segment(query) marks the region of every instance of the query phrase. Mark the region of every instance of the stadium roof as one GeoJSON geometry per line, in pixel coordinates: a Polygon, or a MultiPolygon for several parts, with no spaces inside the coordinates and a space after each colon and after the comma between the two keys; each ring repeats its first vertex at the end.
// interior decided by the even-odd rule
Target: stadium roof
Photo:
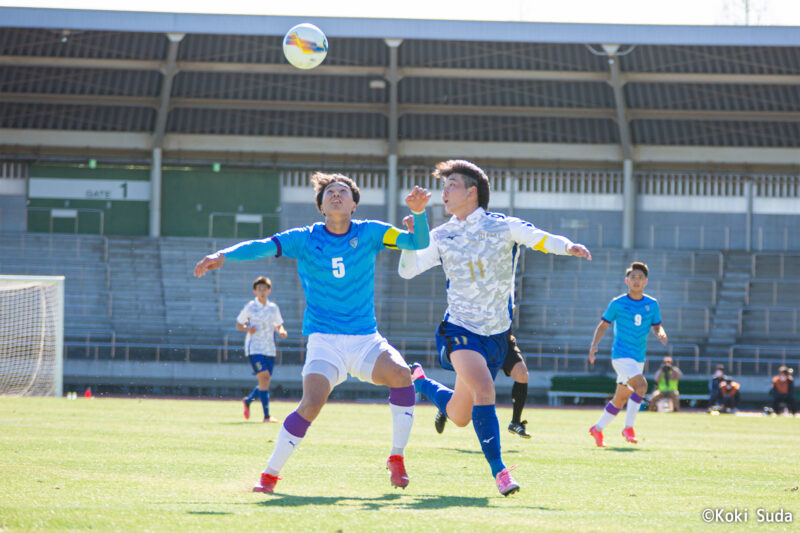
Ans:
{"type": "Polygon", "coordinates": [[[324,29],[328,37],[426,39],[510,42],[594,43],[694,45],[749,46],[800,46],[800,29],[793,27],[731,26],[628,25],[616,24],[587,24],[399,19],[314,17],[104,11],[73,9],[1,8],[3,26],[12,27],[114,31],[137,31],[243,35],[283,35],[287,29],[300,22],[310,22],[324,29]]]}
{"type": "Polygon", "coordinates": [[[653,163],[688,163],[800,165],[800,27],[725,27],[564,24],[212,15],[13,8],[0,8],[0,150],[21,157],[91,156],[144,157],[154,147],[163,147],[165,160],[219,157],[242,160],[329,157],[386,159],[396,134],[398,155],[408,160],[455,155],[514,160],[617,162],[624,158],[653,163]],[[301,21],[314,22],[326,31],[331,47],[324,66],[302,72],[287,65],[281,51],[281,38],[286,29],[301,21]],[[393,51],[385,39],[402,39],[393,68],[393,51]],[[397,80],[396,119],[391,104],[392,80],[397,80]]]}

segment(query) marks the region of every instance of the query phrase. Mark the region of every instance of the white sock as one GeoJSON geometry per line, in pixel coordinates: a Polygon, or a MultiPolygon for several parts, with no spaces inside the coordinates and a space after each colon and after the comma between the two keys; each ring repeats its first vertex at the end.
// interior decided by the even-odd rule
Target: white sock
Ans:
{"type": "Polygon", "coordinates": [[[610,401],[604,409],[598,421],[595,425],[595,427],[598,431],[602,431],[615,417],[618,413],[619,409],[614,406],[610,401]]]}
{"type": "Polygon", "coordinates": [[[414,417],[414,406],[397,406],[399,405],[389,404],[392,415],[393,427],[392,450],[390,455],[403,455],[403,451],[409,440],[414,417]]]}
{"type": "Polygon", "coordinates": [[[269,459],[267,467],[264,472],[277,476],[286,463],[293,452],[303,439],[295,436],[288,432],[285,427],[281,426],[275,447],[272,454],[269,459]]]}
{"type": "Polygon", "coordinates": [[[640,408],[641,404],[641,398],[638,402],[634,400],[633,395],[627,400],[625,427],[633,427],[635,420],[640,408]]]}

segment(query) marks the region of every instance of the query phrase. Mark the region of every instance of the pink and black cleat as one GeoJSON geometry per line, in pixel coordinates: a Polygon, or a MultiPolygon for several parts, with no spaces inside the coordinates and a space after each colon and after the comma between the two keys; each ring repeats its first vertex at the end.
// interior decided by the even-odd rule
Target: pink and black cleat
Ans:
{"type": "Polygon", "coordinates": [[[499,491],[504,497],[515,493],[520,490],[520,486],[509,473],[517,467],[512,466],[512,467],[501,470],[496,476],[496,483],[499,491]]]}
{"type": "Polygon", "coordinates": [[[424,379],[426,377],[424,372],[420,363],[416,362],[411,364],[410,368],[412,376],[412,381],[416,381],[420,379],[424,379]]]}
{"type": "Polygon", "coordinates": [[[245,420],[249,420],[250,416],[250,406],[249,402],[245,399],[242,400],[243,408],[243,417],[244,415],[245,420]]]}

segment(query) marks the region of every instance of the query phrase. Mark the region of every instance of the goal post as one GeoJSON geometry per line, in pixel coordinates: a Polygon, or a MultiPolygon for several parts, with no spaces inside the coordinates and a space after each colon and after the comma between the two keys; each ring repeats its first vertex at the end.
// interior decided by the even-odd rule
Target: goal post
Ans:
{"type": "Polygon", "coordinates": [[[0,275],[0,396],[43,396],[54,395],[58,397],[63,396],[63,347],[64,311],[64,276],[46,276],[0,275]]]}

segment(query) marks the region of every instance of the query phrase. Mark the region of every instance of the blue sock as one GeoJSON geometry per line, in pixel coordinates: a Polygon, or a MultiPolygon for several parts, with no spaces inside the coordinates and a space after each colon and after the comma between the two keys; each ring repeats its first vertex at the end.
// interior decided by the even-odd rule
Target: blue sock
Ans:
{"type": "Polygon", "coordinates": [[[414,387],[416,392],[424,394],[429,400],[437,406],[439,410],[446,413],[446,406],[453,394],[453,390],[441,384],[436,381],[426,377],[414,381],[414,387]]]}
{"type": "Polygon", "coordinates": [[[265,418],[269,417],[269,390],[258,390],[258,392],[262,405],[264,413],[265,418]]]}
{"type": "Polygon", "coordinates": [[[256,386],[246,398],[245,401],[249,403],[253,401],[258,393],[259,391],[258,386],[256,386]]]}
{"type": "Polygon", "coordinates": [[[493,477],[496,477],[497,473],[504,469],[505,466],[501,458],[500,431],[498,418],[496,414],[495,405],[477,405],[473,407],[472,416],[473,427],[480,442],[481,447],[485,457],[491,468],[493,477]]]}

